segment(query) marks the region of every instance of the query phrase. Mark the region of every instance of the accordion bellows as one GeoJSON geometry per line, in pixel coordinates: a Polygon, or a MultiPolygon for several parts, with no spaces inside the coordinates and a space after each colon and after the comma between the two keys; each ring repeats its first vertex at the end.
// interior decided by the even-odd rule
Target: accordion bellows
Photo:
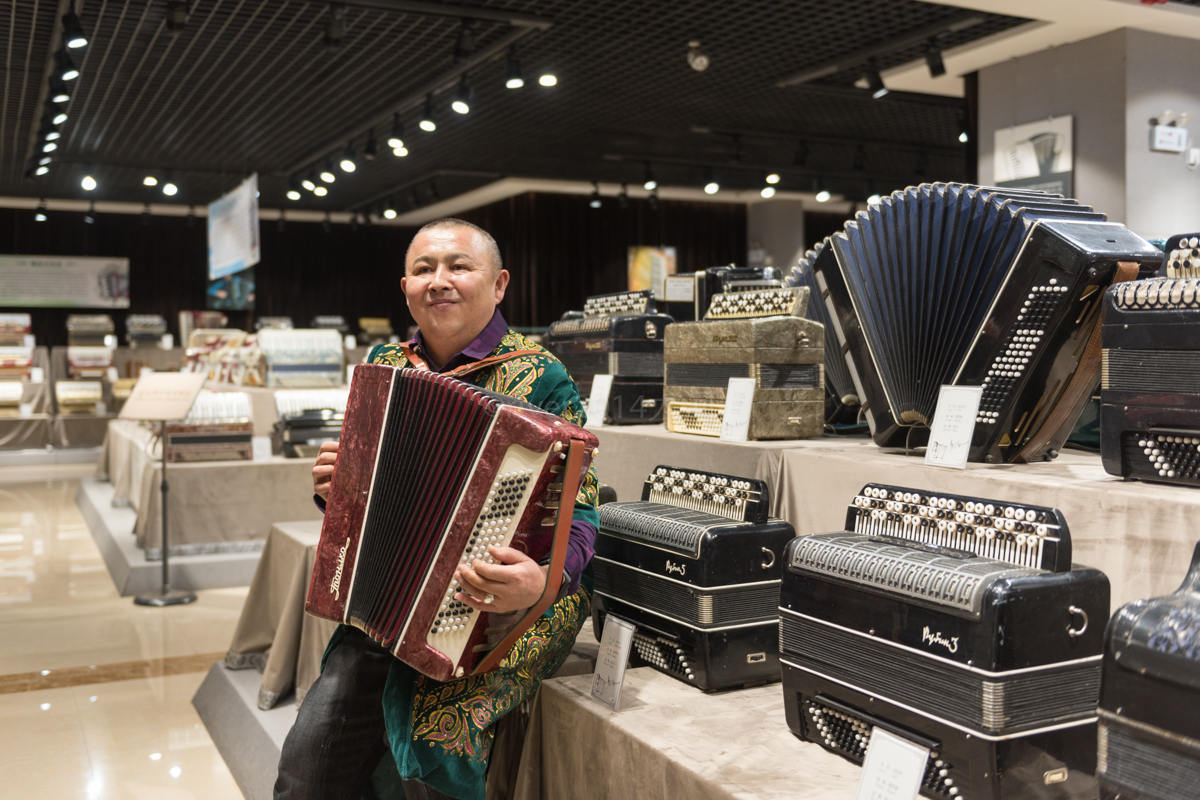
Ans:
{"type": "Polygon", "coordinates": [[[846,224],[812,263],[817,279],[836,312],[836,332],[848,354],[875,442],[883,447],[925,443],[942,384],[985,387],[969,458],[974,461],[1031,461],[1053,456],[1064,442],[1099,379],[1098,342],[1094,342],[1102,291],[1111,283],[1154,273],[1163,255],[1142,238],[1075,201],[1041,193],[955,184],[925,184],[893,193],[846,224]]]}
{"type": "Polygon", "coordinates": [[[561,508],[573,513],[576,487],[597,444],[596,436],[562,419],[516,399],[434,373],[366,364],[356,368],[306,606],[308,613],[359,627],[400,659],[431,678],[443,681],[485,668],[512,644],[514,632],[532,623],[533,610],[517,623],[507,616],[479,612],[453,599],[459,585],[452,578],[457,566],[474,558],[487,559],[487,545],[512,546],[537,561],[549,554],[557,537],[565,548],[565,526],[556,524],[561,508]],[[575,475],[567,475],[579,446],[587,451],[575,475]]]}
{"type": "Polygon", "coordinates": [[[1200,548],[1198,544],[1185,580],[1176,593],[1163,597],[1136,601],[1121,608],[1108,624],[1101,685],[1098,766],[1102,800],[1120,797],[1135,800],[1170,800],[1196,796],[1200,781],[1200,717],[1195,712],[1200,699],[1200,548]]]}
{"type": "Polygon", "coordinates": [[[860,404],[859,389],[855,386],[852,376],[833,329],[834,318],[830,313],[826,300],[813,271],[813,265],[827,244],[823,241],[805,254],[797,266],[793,268],[790,282],[792,286],[807,287],[810,291],[807,312],[809,318],[822,324],[826,330],[824,368],[827,391],[844,406],[856,406],[860,404]]]}

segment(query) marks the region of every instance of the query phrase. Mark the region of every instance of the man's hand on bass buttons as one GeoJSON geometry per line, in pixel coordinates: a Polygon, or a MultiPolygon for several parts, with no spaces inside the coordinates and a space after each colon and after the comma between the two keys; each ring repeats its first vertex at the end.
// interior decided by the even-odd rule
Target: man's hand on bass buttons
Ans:
{"type": "Polygon", "coordinates": [[[326,441],[321,444],[312,471],[314,487],[314,492],[324,500],[328,500],[331,484],[331,480],[335,465],[339,446],[339,441],[326,441]]]}
{"type": "Polygon", "coordinates": [[[478,559],[473,560],[470,565],[460,565],[454,576],[463,589],[455,595],[455,599],[478,610],[504,614],[533,606],[545,590],[548,567],[539,565],[522,552],[508,547],[490,546],[487,551],[496,563],[490,564],[478,559]],[[489,593],[495,598],[489,605],[483,602],[489,593]]]}

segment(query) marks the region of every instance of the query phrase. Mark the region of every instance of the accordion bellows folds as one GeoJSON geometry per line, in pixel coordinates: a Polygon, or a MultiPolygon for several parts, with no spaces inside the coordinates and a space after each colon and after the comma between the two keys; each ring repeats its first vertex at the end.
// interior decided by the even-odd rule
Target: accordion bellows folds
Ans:
{"type": "Polygon", "coordinates": [[[358,627],[399,658],[427,676],[442,681],[491,668],[548,605],[556,592],[577,488],[596,448],[595,435],[525,402],[432,372],[365,364],[356,367],[306,607],[309,613],[358,627]],[[553,560],[543,602],[521,617],[479,612],[453,599],[459,585],[452,578],[457,565],[487,558],[488,545],[514,546],[536,561],[551,553],[553,560]]]}
{"type": "Polygon", "coordinates": [[[660,465],[645,480],[641,501],[619,501],[602,504],[593,566],[596,582],[593,610],[595,630],[602,631],[608,613],[637,625],[630,662],[634,666],[650,666],[707,692],[779,680],[777,606],[783,549],[795,534],[790,523],[768,517],[769,495],[764,481],[660,465]]]}
{"type": "Polygon", "coordinates": [[[1110,289],[1105,298],[1102,322],[1102,359],[1100,439],[1102,461],[1107,472],[1127,478],[1200,486],[1200,277],[1172,279],[1157,278],[1120,284],[1110,289]]]}
{"type": "Polygon", "coordinates": [[[1100,621],[1109,615],[1109,583],[1103,572],[1071,564],[1070,533],[1057,509],[868,483],[848,507],[846,531],[800,537],[787,546],[780,598],[782,668],[786,719],[792,732],[852,761],[862,762],[872,730],[878,726],[931,748],[921,790],[928,797],[973,800],[1095,797],[1095,727],[1103,638],[1100,621]]]}
{"type": "Polygon", "coordinates": [[[662,421],[663,338],[665,329],[674,321],[669,315],[656,313],[654,300],[649,290],[593,296],[587,299],[582,315],[551,322],[545,343],[546,348],[562,362],[578,385],[581,396],[588,397],[595,374],[610,374],[615,376],[605,420],[617,424],[654,424],[662,421]]]}
{"type": "Polygon", "coordinates": [[[1172,800],[1196,796],[1200,789],[1200,696],[1200,544],[1192,557],[1190,570],[1178,591],[1165,597],[1136,601],[1121,608],[1110,620],[1106,634],[1100,702],[1098,769],[1102,800],[1172,800]]]}
{"type": "Polygon", "coordinates": [[[670,431],[711,436],[720,436],[729,377],[752,378],[756,383],[748,434],[750,440],[807,438],[821,435],[824,421],[824,329],[820,323],[804,318],[809,296],[808,288],[784,288],[725,292],[714,295],[704,321],[672,324],[667,330],[664,344],[666,425],[670,431]]]}
{"type": "Polygon", "coordinates": [[[1095,337],[1103,290],[1114,281],[1148,276],[1158,269],[1163,254],[1139,236],[1075,201],[1041,193],[955,184],[924,184],[893,193],[857,216],[831,238],[812,266],[834,310],[834,333],[845,350],[874,440],[881,447],[925,444],[941,385],[982,386],[984,390],[969,456],[971,461],[1026,462],[1053,457],[1066,439],[1099,380],[1099,343],[1095,337]]]}
{"type": "Polygon", "coordinates": [[[808,288],[810,292],[807,310],[807,316],[823,325],[825,330],[825,349],[824,372],[827,392],[843,406],[851,407],[860,406],[860,399],[844,354],[832,329],[833,321],[825,296],[813,272],[813,265],[827,244],[822,241],[806,253],[792,270],[791,285],[808,288]]]}

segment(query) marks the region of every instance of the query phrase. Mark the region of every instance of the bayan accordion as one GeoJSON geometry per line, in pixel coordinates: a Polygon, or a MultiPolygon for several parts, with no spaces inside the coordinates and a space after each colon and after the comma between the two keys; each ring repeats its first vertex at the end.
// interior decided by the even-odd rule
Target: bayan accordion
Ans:
{"type": "Polygon", "coordinates": [[[1200,545],[1196,546],[1187,577],[1177,592],[1165,597],[1136,601],[1121,608],[1109,622],[1105,645],[1099,714],[1097,777],[1100,783],[1102,800],[1173,800],[1200,795],[1200,716],[1195,712],[1200,705],[1200,545]]]}
{"type": "Polygon", "coordinates": [[[275,393],[275,405],[279,420],[273,428],[273,451],[289,458],[311,458],[316,456],[322,443],[340,439],[349,391],[344,389],[327,389],[323,390],[280,390],[275,393]]]}
{"type": "Polygon", "coordinates": [[[82,346],[72,345],[67,347],[66,355],[68,376],[72,379],[98,379],[106,377],[109,369],[114,365],[114,348],[102,346],[82,346]]]}
{"type": "Polygon", "coordinates": [[[254,327],[257,332],[265,329],[280,330],[291,330],[295,328],[292,318],[287,316],[264,316],[257,319],[254,327]]]}
{"type": "Polygon", "coordinates": [[[144,347],[162,347],[162,338],[168,331],[166,320],[161,315],[153,314],[130,314],[125,318],[126,334],[126,340],[131,348],[144,347]]]}
{"type": "Polygon", "coordinates": [[[729,378],[752,378],[756,383],[748,434],[750,440],[810,438],[822,434],[824,421],[824,329],[820,323],[804,318],[810,292],[805,288],[785,288],[725,292],[714,296],[704,321],[670,325],[664,341],[666,425],[670,431],[711,436],[720,435],[729,378]]]}
{"type": "Polygon", "coordinates": [[[810,292],[806,316],[822,324],[825,330],[824,343],[825,354],[824,367],[826,395],[832,402],[832,409],[827,407],[827,422],[856,420],[861,404],[859,394],[860,390],[855,384],[845,356],[840,347],[838,338],[834,333],[834,319],[827,303],[827,293],[823,291],[815,276],[812,266],[827,245],[822,241],[813,249],[806,252],[792,272],[789,285],[807,287],[810,292]]]}
{"type": "Polygon", "coordinates": [[[1071,544],[1066,522],[1056,509],[868,484],[849,506],[845,532],[801,536],[788,546],[780,596],[781,652],[786,717],[792,732],[852,761],[861,762],[874,727],[903,735],[932,749],[920,791],[929,797],[967,800],[1095,797],[1095,727],[1103,638],[1100,622],[1109,616],[1109,583],[1103,572],[1071,565],[1071,544]]]}
{"type": "Polygon", "coordinates": [[[1101,455],[1106,472],[1129,478],[1200,486],[1200,277],[1179,279],[1157,278],[1120,284],[1107,291],[1102,318],[1102,368],[1100,426],[1101,455]]]}
{"type": "Polygon", "coordinates": [[[96,406],[104,400],[102,383],[98,381],[55,381],[55,398],[58,414],[95,414],[96,406]]]}
{"type": "Polygon", "coordinates": [[[360,329],[358,337],[360,346],[372,346],[383,343],[387,343],[392,339],[394,332],[389,318],[362,317],[358,320],[360,329]]]}
{"type": "Polygon", "coordinates": [[[356,367],[306,607],[310,614],[359,627],[398,658],[438,681],[491,670],[557,596],[578,486],[597,447],[595,435],[525,402],[431,372],[364,364],[356,367]],[[535,560],[551,555],[547,585],[539,603],[522,616],[480,612],[453,599],[460,586],[452,577],[457,567],[474,559],[488,560],[488,545],[513,546],[535,560]]]}
{"type": "Polygon", "coordinates": [[[1153,274],[1163,255],[1145,240],[1074,201],[1042,193],[954,184],[925,184],[892,193],[847,224],[812,262],[815,274],[834,311],[834,334],[847,355],[874,440],[880,446],[924,445],[942,384],[984,387],[969,457],[970,461],[1025,462],[1055,457],[1099,381],[1098,327],[1102,293],[1110,283],[1153,274]]]}
{"type": "Polygon", "coordinates": [[[31,334],[32,317],[27,313],[0,313],[0,347],[27,347],[26,336],[31,334]]]}
{"type": "Polygon", "coordinates": [[[253,428],[250,396],[242,392],[205,392],[199,394],[185,420],[165,423],[165,447],[166,459],[169,463],[236,460],[253,460],[253,428]]]}
{"type": "Polygon", "coordinates": [[[1164,277],[1173,278],[1200,278],[1200,234],[1183,234],[1173,236],[1168,239],[1164,248],[1165,254],[1160,272],[1164,277]]]}
{"type": "Polygon", "coordinates": [[[319,315],[312,318],[309,327],[313,329],[331,329],[336,330],[343,335],[349,334],[350,329],[344,317],[340,315],[319,315]]]}
{"type": "Polygon", "coordinates": [[[582,396],[589,396],[594,374],[609,374],[614,377],[605,421],[617,424],[659,423],[662,419],[663,338],[666,327],[674,321],[669,315],[655,313],[655,303],[649,290],[588,297],[582,314],[551,323],[545,341],[546,348],[562,362],[578,385],[582,396]]]}
{"type": "Polygon", "coordinates": [[[31,376],[34,357],[34,348],[21,346],[0,346],[0,379],[8,379],[29,380],[31,376]]]}
{"type": "Polygon", "coordinates": [[[86,315],[70,314],[67,319],[68,345],[92,347],[115,346],[114,325],[112,317],[106,314],[90,314],[86,315]]]}
{"type": "Polygon", "coordinates": [[[636,625],[630,664],[651,667],[707,691],[779,680],[777,603],[783,551],[795,532],[788,522],[768,518],[769,496],[765,482],[660,465],[646,478],[641,501],[606,503],[599,508],[601,521],[592,562],[596,583],[593,603],[594,629],[602,631],[609,612],[636,625]]]}
{"type": "Polygon", "coordinates": [[[266,386],[271,387],[303,388],[336,387],[343,385],[344,350],[341,335],[334,329],[290,329],[265,327],[257,332],[257,340],[267,365],[266,386]]]}

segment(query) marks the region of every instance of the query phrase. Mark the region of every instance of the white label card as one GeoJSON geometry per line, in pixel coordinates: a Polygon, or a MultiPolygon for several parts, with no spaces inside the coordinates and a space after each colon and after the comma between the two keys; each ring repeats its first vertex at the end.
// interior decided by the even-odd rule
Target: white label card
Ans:
{"type": "Polygon", "coordinates": [[[28,418],[32,416],[33,412],[33,404],[22,402],[18,404],[19,416],[23,418],[28,418]]]}
{"type": "Polygon", "coordinates": [[[590,693],[594,699],[618,712],[623,680],[633,636],[636,630],[634,625],[609,613],[606,617],[590,693]]]}
{"type": "Polygon", "coordinates": [[[593,377],[593,381],[587,407],[587,421],[585,428],[598,428],[603,426],[612,388],[613,378],[612,374],[598,374],[593,377]]]}
{"type": "Polygon", "coordinates": [[[694,276],[668,276],[665,280],[665,295],[664,300],[668,302],[694,302],[695,282],[694,276]]]}
{"type": "Polygon", "coordinates": [[[984,387],[955,386],[943,385],[940,390],[925,457],[925,464],[931,466],[965,469],[971,445],[977,415],[984,387]]]}
{"type": "Polygon", "coordinates": [[[96,416],[107,416],[107,406],[106,402],[100,401],[95,404],[94,412],[96,416]]]}
{"type": "Polygon", "coordinates": [[[872,731],[855,800],[915,800],[918,795],[930,753],[929,749],[875,726],[872,731]]]}
{"type": "Polygon", "coordinates": [[[730,378],[728,384],[720,440],[747,442],[752,407],[756,385],[756,380],[752,378],[730,378]]]}
{"type": "Polygon", "coordinates": [[[271,438],[267,436],[252,436],[252,460],[256,462],[270,461],[272,457],[271,438]]]}
{"type": "Polygon", "coordinates": [[[168,333],[162,335],[160,345],[162,350],[173,350],[174,342],[173,334],[168,333]]]}
{"type": "Polygon", "coordinates": [[[36,347],[36,339],[35,335],[31,334],[25,334],[23,338],[25,348],[26,347],[36,347]]]}
{"type": "Polygon", "coordinates": [[[357,344],[355,336],[346,333],[343,338],[343,345],[344,349],[349,350],[356,348],[357,344]]]}
{"type": "Polygon", "coordinates": [[[32,383],[43,383],[45,380],[44,368],[40,367],[32,367],[31,370],[29,382],[32,383]]]}
{"type": "Polygon", "coordinates": [[[119,378],[119,374],[116,367],[108,367],[106,372],[107,378],[110,383],[116,382],[119,378]]]}

